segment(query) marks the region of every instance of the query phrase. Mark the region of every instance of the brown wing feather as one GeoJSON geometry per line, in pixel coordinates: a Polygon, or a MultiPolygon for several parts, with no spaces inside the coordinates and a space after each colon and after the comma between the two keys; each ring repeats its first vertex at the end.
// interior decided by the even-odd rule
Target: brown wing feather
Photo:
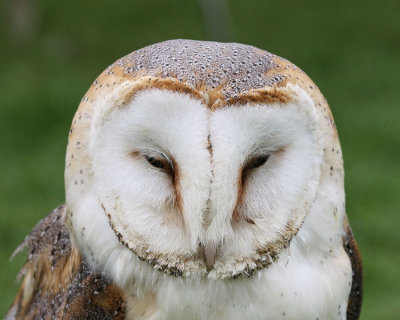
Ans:
{"type": "Polygon", "coordinates": [[[363,295],[363,276],[361,255],[357,244],[353,236],[352,231],[346,216],[344,223],[346,234],[343,239],[344,248],[350,258],[353,272],[352,283],[351,291],[349,297],[347,311],[347,320],[358,320],[361,312],[362,297],[363,295]]]}
{"type": "Polygon", "coordinates": [[[21,272],[24,279],[16,298],[7,315],[5,320],[18,319],[125,319],[125,301],[122,291],[110,282],[105,275],[93,271],[71,243],[69,231],[65,226],[63,220],[66,209],[65,205],[59,207],[38,223],[34,229],[25,239],[15,253],[27,248],[29,252],[28,260],[21,272]]]}

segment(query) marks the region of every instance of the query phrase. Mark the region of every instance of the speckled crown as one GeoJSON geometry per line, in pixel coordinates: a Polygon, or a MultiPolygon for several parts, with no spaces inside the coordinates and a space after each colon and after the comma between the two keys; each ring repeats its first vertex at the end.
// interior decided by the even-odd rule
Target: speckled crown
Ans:
{"type": "Polygon", "coordinates": [[[163,78],[174,78],[194,88],[204,87],[210,89],[220,88],[223,99],[237,98],[241,93],[249,90],[270,87],[281,82],[287,77],[278,71],[278,64],[274,61],[275,55],[251,46],[235,43],[224,43],[187,40],[170,40],[140,49],[122,58],[109,68],[110,72],[115,65],[121,67],[124,73],[136,76],[144,71],[146,75],[163,78]]]}

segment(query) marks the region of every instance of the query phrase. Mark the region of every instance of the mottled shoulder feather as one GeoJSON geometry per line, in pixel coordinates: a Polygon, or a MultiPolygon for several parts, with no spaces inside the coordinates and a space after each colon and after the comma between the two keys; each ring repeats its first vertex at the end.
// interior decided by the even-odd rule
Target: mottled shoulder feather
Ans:
{"type": "Polygon", "coordinates": [[[17,249],[14,255],[24,249],[28,250],[29,254],[28,259],[20,274],[23,279],[19,292],[5,319],[9,320],[14,319],[125,319],[125,301],[122,291],[118,288],[103,274],[93,271],[76,249],[71,241],[69,230],[64,226],[65,205],[62,205],[42,220],[38,224],[17,249]]]}
{"type": "Polygon", "coordinates": [[[12,257],[26,249],[28,252],[28,259],[27,263],[45,252],[51,252],[50,258],[54,264],[66,253],[69,254],[71,250],[71,244],[68,230],[64,227],[63,217],[67,206],[62,205],[53,210],[50,214],[40,221],[37,224],[31,232],[26,236],[24,240],[13,253],[12,257]]]}
{"type": "Polygon", "coordinates": [[[347,320],[355,320],[359,319],[361,311],[362,298],[363,294],[363,276],[361,256],[358,246],[353,236],[352,231],[346,216],[344,223],[344,227],[346,233],[343,239],[344,248],[350,258],[353,272],[352,281],[351,291],[349,296],[347,312],[347,320]]]}

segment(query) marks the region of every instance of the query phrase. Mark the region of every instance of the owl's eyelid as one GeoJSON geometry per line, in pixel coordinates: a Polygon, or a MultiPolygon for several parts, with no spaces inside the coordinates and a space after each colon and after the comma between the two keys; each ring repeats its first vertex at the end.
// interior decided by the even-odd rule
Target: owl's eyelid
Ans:
{"type": "Polygon", "coordinates": [[[173,161],[170,160],[170,156],[169,158],[164,152],[146,151],[147,152],[142,152],[141,155],[145,158],[147,162],[150,162],[149,159],[152,158],[156,160],[160,161],[165,164],[167,165],[162,168],[157,168],[164,171],[173,173],[174,171],[174,166],[173,161]]]}
{"type": "Polygon", "coordinates": [[[287,145],[283,146],[277,147],[272,150],[264,149],[260,149],[253,152],[246,159],[244,163],[243,169],[244,171],[248,171],[260,167],[266,163],[270,158],[273,154],[280,154],[284,152],[288,146],[287,145]],[[262,158],[264,157],[266,158],[264,162],[260,165],[258,165],[254,167],[252,167],[252,162],[256,161],[259,159],[257,158],[262,158]]]}
{"type": "Polygon", "coordinates": [[[270,152],[264,153],[252,154],[251,157],[248,157],[245,162],[245,164],[243,168],[244,171],[255,169],[264,165],[268,160],[272,154],[273,153],[271,150],[270,152]]]}
{"type": "Polygon", "coordinates": [[[155,153],[154,151],[149,154],[146,155],[158,159],[165,161],[172,167],[173,164],[169,157],[166,153],[157,151],[155,153]]]}

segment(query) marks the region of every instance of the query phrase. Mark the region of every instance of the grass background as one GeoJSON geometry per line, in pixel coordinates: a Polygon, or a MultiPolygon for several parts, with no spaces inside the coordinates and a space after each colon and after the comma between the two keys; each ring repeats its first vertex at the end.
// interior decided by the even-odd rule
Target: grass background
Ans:
{"type": "Polygon", "coordinates": [[[10,262],[9,256],[38,220],[64,201],[63,177],[64,157],[67,134],[71,120],[81,98],[91,83],[104,68],[123,55],[149,44],[172,38],[187,38],[209,40],[229,40],[251,44],[287,58],[303,69],[318,85],[330,104],[338,127],[344,153],[346,177],[347,211],[364,259],[365,286],[362,319],[400,319],[400,214],[400,18],[400,1],[365,1],[226,0],[228,20],[212,18],[209,26],[198,1],[190,0],[149,1],[129,0],[104,1],[51,0],[21,1],[8,0],[1,3],[0,63],[0,318],[5,314],[17,291],[15,277],[25,258],[23,253],[10,262]],[[230,27],[221,30],[230,32],[218,32],[218,23],[230,27]],[[22,3],[22,8],[15,7],[15,3],[22,3]]]}

